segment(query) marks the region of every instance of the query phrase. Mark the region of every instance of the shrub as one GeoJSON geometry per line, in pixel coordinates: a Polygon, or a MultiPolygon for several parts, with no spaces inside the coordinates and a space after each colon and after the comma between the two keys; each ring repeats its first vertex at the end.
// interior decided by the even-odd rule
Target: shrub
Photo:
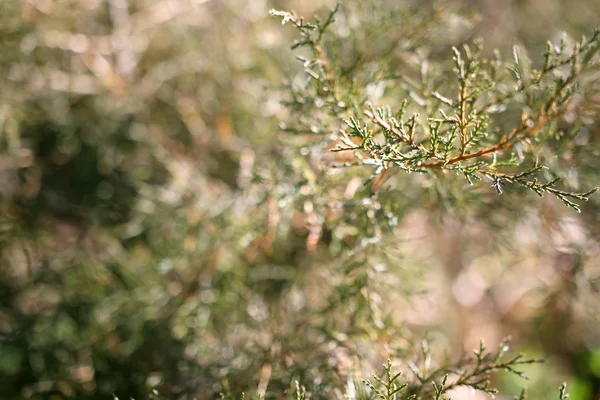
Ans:
{"type": "MultiPolygon", "coordinates": [[[[600,33],[590,31],[592,11],[573,19],[588,36],[577,40],[543,31],[553,40],[536,56],[540,34],[535,23],[524,28],[527,45],[493,51],[473,34],[490,35],[471,6],[445,2],[350,1],[317,12],[320,18],[304,19],[294,12],[272,11],[287,27],[267,15],[266,4],[251,1],[110,1],[6,3],[2,9],[0,122],[1,236],[0,385],[9,398],[86,397],[186,398],[247,397],[440,399],[462,395],[455,389],[464,387],[492,394],[498,386],[518,396],[513,380],[495,372],[505,369],[518,378],[531,371],[533,395],[546,396],[558,373],[574,378],[574,398],[597,391],[598,273],[598,176],[600,33]],[[505,335],[512,334],[516,348],[534,354],[531,358],[509,351],[505,335]],[[480,339],[501,344],[489,351],[480,339]],[[553,362],[539,367],[542,354],[553,362]]],[[[507,27],[503,37],[514,42],[507,27]]]]}

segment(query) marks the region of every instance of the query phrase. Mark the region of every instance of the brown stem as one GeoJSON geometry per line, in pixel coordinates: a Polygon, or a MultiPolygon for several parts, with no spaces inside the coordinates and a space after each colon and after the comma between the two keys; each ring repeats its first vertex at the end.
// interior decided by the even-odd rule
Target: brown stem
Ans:
{"type": "Polygon", "coordinates": [[[540,130],[544,128],[550,118],[544,115],[539,115],[536,120],[534,125],[530,126],[525,122],[518,128],[513,129],[507,136],[503,136],[498,143],[492,146],[478,150],[479,151],[459,155],[448,160],[442,160],[420,165],[419,168],[442,168],[456,163],[462,161],[483,156],[512,148],[515,144],[528,138],[536,136],[540,130]]]}
{"type": "MultiPolygon", "coordinates": [[[[512,148],[517,143],[529,138],[536,136],[545,126],[549,121],[549,117],[545,115],[539,115],[536,120],[534,125],[530,126],[525,120],[519,128],[515,128],[507,135],[502,137],[499,142],[492,146],[471,153],[461,154],[448,160],[443,160],[417,165],[419,169],[441,169],[459,162],[495,153],[512,148]]],[[[374,183],[371,192],[371,196],[374,196],[381,187],[394,175],[399,171],[397,170],[389,172],[389,168],[385,168],[374,183]]],[[[403,139],[401,133],[374,114],[366,111],[366,115],[373,119],[374,122],[403,139]]],[[[408,143],[412,147],[418,146],[420,150],[424,149],[422,146],[414,144],[408,143]]]]}
{"type": "Polygon", "coordinates": [[[331,64],[330,64],[325,52],[320,44],[320,43],[314,45],[314,49],[316,53],[317,57],[323,68],[327,81],[330,90],[333,95],[336,102],[338,102],[338,98],[337,88],[335,82],[335,76],[332,69],[331,64]]]}

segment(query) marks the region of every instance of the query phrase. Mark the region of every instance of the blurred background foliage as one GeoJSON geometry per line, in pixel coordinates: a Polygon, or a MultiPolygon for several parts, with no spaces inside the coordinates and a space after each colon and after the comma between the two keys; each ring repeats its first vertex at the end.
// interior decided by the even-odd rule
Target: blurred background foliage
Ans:
{"type": "MultiPolygon", "coordinates": [[[[370,375],[389,357],[406,367],[415,359],[415,344],[427,337],[438,358],[455,357],[475,347],[481,337],[493,345],[510,333],[518,349],[546,358],[549,363],[529,368],[530,382],[517,382],[503,375],[496,384],[513,395],[525,384],[533,398],[549,398],[563,379],[570,383],[572,400],[598,398],[600,388],[600,199],[596,194],[578,215],[551,198],[519,193],[471,197],[463,185],[445,185],[416,178],[407,179],[402,200],[381,194],[390,224],[385,229],[374,225],[379,209],[371,203],[353,211],[328,206],[343,198],[360,201],[364,196],[360,174],[330,173],[328,146],[281,130],[290,113],[281,103],[287,96],[284,84],[303,70],[289,49],[295,33],[267,14],[270,9],[294,9],[300,15],[322,14],[333,3],[316,0],[5,0],[0,3],[0,397],[9,399],[26,398],[146,398],[153,388],[168,398],[213,398],[218,392],[249,393],[276,399],[299,379],[315,399],[341,397],[349,380],[370,375]],[[356,245],[375,248],[369,258],[348,251],[356,245]],[[364,243],[369,231],[384,229],[379,243],[364,243]]],[[[488,50],[498,47],[508,57],[513,43],[524,43],[533,58],[564,31],[576,37],[600,26],[600,3],[593,0],[475,0],[451,6],[453,13],[434,13],[441,2],[381,2],[348,1],[346,15],[355,19],[341,22],[335,29],[347,29],[348,41],[331,48],[340,55],[369,53],[375,62],[402,27],[432,26],[414,37],[430,46],[432,57],[448,57],[450,47],[481,36],[488,50]]],[[[569,183],[586,188],[599,184],[600,127],[592,120],[562,152],[569,183]]],[[[471,393],[456,392],[454,398],[470,398],[471,393]]]]}

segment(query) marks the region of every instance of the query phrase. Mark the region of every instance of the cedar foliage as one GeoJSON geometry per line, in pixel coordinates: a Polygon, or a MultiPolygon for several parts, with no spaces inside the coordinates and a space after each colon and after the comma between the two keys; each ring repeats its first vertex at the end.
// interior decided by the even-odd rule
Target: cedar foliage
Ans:
{"type": "MultiPolygon", "coordinates": [[[[575,37],[523,23],[520,34],[526,45],[505,46],[519,41],[504,20],[500,41],[488,28],[492,12],[484,6],[450,1],[348,1],[301,12],[268,10],[266,3],[247,1],[135,0],[36,2],[14,0],[0,5],[0,298],[0,386],[9,398],[232,398],[287,398],[427,399],[460,398],[461,386],[490,395],[500,390],[525,398],[508,375],[521,378],[532,371],[531,395],[542,397],[562,379],[574,379],[577,399],[600,391],[597,363],[600,232],[600,204],[596,190],[599,169],[600,39],[597,4],[591,1],[586,14],[558,1],[553,5],[557,20],[568,19],[575,37]],[[480,337],[500,345],[488,349],[480,337]],[[506,335],[514,336],[511,352],[506,335]]],[[[511,13],[515,26],[538,12],[527,1],[511,13]]],[[[267,5],[286,10],[289,2],[267,5]]],[[[567,398],[564,384],[558,398],[567,398]]]]}

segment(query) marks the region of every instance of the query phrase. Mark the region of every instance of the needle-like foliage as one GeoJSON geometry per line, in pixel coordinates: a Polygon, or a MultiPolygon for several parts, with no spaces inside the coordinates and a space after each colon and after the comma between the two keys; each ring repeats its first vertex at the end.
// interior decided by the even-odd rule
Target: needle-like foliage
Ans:
{"type": "Polygon", "coordinates": [[[420,69],[416,80],[393,63],[394,59],[383,60],[375,73],[380,97],[369,102],[370,83],[364,82],[363,71],[370,66],[368,59],[359,58],[349,70],[326,51],[327,35],[331,34],[330,48],[339,45],[331,26],[340,10],[339,3],[322,22],[319,18],[310,23],[293,13],[271,11],[285,23],[293,24],[301,38],[291,48],[309,47],[311,56],[298,56],[304,67],[307,81],[300,87],[291,86],[288,106],[295,117],[293,126],[285,129],[296,133],[309,132],[329,135],[339,122],[339,139],[332,152],[352,154],[356,161],[344,163],[339,166],[365,166],[373,171],[372,195],[376,193],[395,172],[435,174],[440,172],[462,175],[471,185],[478,181],[485,181],[501,195],[505,186],[519,185],[541,196],[546,193],[556,196],[568,207],[580,212],[578,201],[586,201],[598,188],[577,192],[564,187],[559,176],[548,169],[537,154],[546,139],[560,134],[559,122],[567,118],[574,126],[585,115],[591,99],[599,96],[598,87],[588,84],[596,79],[600,70],[600,31],[596,30],[590,38],[582,37],[577,43],[565,37],[558,44],[548,43],[541,66],[536,67],[523,50],[515,45],[511,60],[505,61],[497,51],[491,58],[482,54],[483,45],[480,41],[451,49],[451,63],[440,60],[429,60],[419,52],[422,43],[414,39],[403,46],[401,41],[392,48],[397,56],[414,54],[415,63],[408,66],[420,69]]]}

